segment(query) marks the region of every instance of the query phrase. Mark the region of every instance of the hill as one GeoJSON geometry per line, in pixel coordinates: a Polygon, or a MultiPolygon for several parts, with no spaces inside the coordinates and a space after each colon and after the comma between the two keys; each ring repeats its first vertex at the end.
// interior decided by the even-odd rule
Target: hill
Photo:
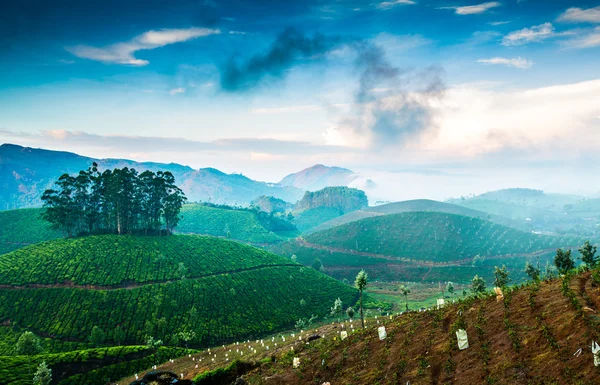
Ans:
{"type": "Polygon", "coordinates": [[[315,191],[320,190],[326,187],[335,186],[346,186],[359,177],[352,171],[344,168],[336,167],[329,167],[321,164],[318,164],[295,173],[289,174],[278,183],[283,186],[288,186],[310,191],[315,191]]]}
{"type": "Polygon", "coordinates": [[[363,208],[333,219],[306,231],[312,233],[324,230],[347,223],[370,217],[383,215],[417,211],[438,212],[462,215],[486,220],[506,226],[516,228],[522,230],[528,230],[527,222],[519,222],[506,217],[499,216],[453,204],[424,199],[406,201],[390,203],[377,206],[363,208]]]}
{"type": "MultiPolygon", "coordinates": [[[[274,246],[270,250],[285,256],[296,255],[298,262],[310,265],[315,258],[321,259],[327,273],[337,278],[352,279],[360,269],[368,267],[373,277],[385,280],[414,280],[467,282],[476,274],[481,274],[482,268],[506,263],[511,268],[521,271],[527,259],[538,257],[548,258],[559,247],[575,247],[583,243],[582,239],[575,237],[557,237],[540,235],[524,232],[472,217],[436,212],[407,212],[367,218],[308,235],[304,237],[274,246]],[[473,261],[476,255],[486,258],[482,261],[473,261]]],[[[488,271],[487,279],[491,278],[488,271]]]]}
{"type": "Polygon", "coordinates": [[[479,195],[448,200],[452,203],[491,214],[507,217],[522,223],[526,222],[531,230],[547,233],[560,234],[578,234],[584,236],[595,236],[600,226],[600,206],[595,199],[586,199],[580,196],[572,195],[546,193],[540,190],[520,189],[506,189],[486,193],[479,195]]]}
{"type": "Polygon", "coordinates": [[[321,190],[313,192],[307,191],[299,202],[294,206],[294,223],[298,229],[303,232],[320,224],[327,221],[345,214],[368,206],[368,200],[364,191],[352,188],[341,186],[335,187],[327,187],[321,190]]]}
{"type": "Polygon", "coordinates": [[[270,213],[284,213],[289,210],[293,208],[292,204],[277,198],[269,196],[260,196],[251,202],[251,206],[259,209],[265,212],[270,213]]]}
{"type": "Polygon", "coordinates": [[[95,325],[107,334],[106,344],[116,344],[121,333],[120,341],[129,344],[145,343],[147,336],[158,338],[171,345],[177,343],[175,335],[183,330],[193,331],[196,336],[191,346],[206,346],[260,335],[293,325],[298,319],[328,312],[331,304],[338,296],[349,303],[357,299],[355,290],[313,270],[291,262],[268,252],[239,243],[211,237],[175,235],[167,237],[142,237],[105,235],[71,239],[60,239],[29,246],[0,256],[0,324],[0,328],[26,329],[51,340],[86,343],[95,325]]]}
{"type": "Polygon", "coordinates": [[[282,219],[262,211],[210,205],[190,204],[184,205],[181,212],[182,218],[177,229],[179,233],[209,235],[230,238],[253,244],[270,244],[280,242],[298,234],[296,228],[290,223],[282,219]]]}
{"type": "Polygon", "coordinates": [[[294,202],[301,198],[303,191],[292,187],[256,181],[239,174],[227,174],[213,168],[204,168],[195,170],[190,167],[172,163],[166,164],[147,162],[139,162],[123,159],[97,159],[81,156],[73,153],[36,149],[3,143],[0,147],[0,210],[41,206],[40,198],[44,190],[51,187],[53,182],[63,173],[74,174],[86,169],[94,162],[98,163],[100,169],[129,167],[141,172],[146,170],[157,171],[170,171],[175,177],[177,185],[182,189],[190,201],[207,201],[220,204],[247,205],[255,198],[262,195],[273,196],[287,201],[294,202]]]}
{"type": "MultiPolygon", "coordinates": [[[[373,384],[446,384],[466,385],[487,383],[502,385],[595,384],[600,374],[600,367],[595,367],[590,345],[600,339],[600,318],[596,315],[600,308],[600,272],[570,274],[564,278],[526,284],[504,289],[504,298],[498,301],[490,292],[478,297],[469,296],[440,309],[432,308],[426,311],[372,317],[366,320],[367,329],[361,330],[358,322],[338,321],[299,333],[300,338],[278,337],[279,345],[274,346],[270,339],[265,341],[271,349],[253,341],[216,348],[209,353],[204,352],[163,364],[158,368],[184,374],[184,378],[196,378],[196,384],[226,385],[240,378],[250,385],[265,385],[321,383],[362,385],[373,384]],[[466,330],[469,347],[459,351],[456,333],[460,329],[466,330]],[[377,328],[385,326],[386,338],[380,341],[377,328]],[[318,335],[323,337],[309,342],[307,336],[318,335]],[[347,330],[348,337],[341,340],[341,330],[347,330]],[[299,358],[299,367],[293,367],[293,358],[299,358]]],[[[129,384],[130,378],[119,381],[119,385],[129,384]]]]}
{"type": "Polygon", "coordinates": [[[58,238],[63,236],[60,231],[51,229],[50,223],[41,218],[43,209],[21,209],[19,210],[0,211],[0,255],[20,248],[29,245],[44,241],[58,238]]]}

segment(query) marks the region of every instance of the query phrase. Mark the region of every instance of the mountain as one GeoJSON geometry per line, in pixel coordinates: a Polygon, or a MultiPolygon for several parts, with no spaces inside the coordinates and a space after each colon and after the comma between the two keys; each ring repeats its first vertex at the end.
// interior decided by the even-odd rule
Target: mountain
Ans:
{"type": "MultiPolygon", "coordinates": [[[[597,315],[600,305],[598,271],[596,275],[585,273],[505,290],[504,298],[498,301],[493,294],[463,299],[458,303],[438,309],[370,319],[364,331],[358,327],[350,328],[348,323],[323,326],[307,332],[325,337],[308,343],[303,340],[288,344],[275,353],[267,352],[255,358],[255,365],[243,357],[234,365],[210,365],[197,379],[214,379],[201,383],[230,384],[239,376],[248,385],[360,384],[446,384],[467,385],[484,384],[513,385],[580,384],[590,385],[598,383],[599,368],[594,366],[594,357],[590,347],[600,339],[600,321],[597,315]],[[459,350],[457,332],[463,329],[469,344],[464,350],[459,350]],[[380,340],[378,328],[385,327],[385,339],[380,340]],[[340,339],[340,330],[347,330],[348,338],[340,339]],[[234,380],[219,382],[219,378],[227,378],[228,373],[234,380]]],[[[183,358],[174,363],[192,378],[200,371],[183,358]]]]}
{"type": "Polygon", "coordinates": [[[293,204],[289,203],[277,198],[270,196],[261,196],[251,201],[251,206],[255,207],[267,213],[284,213],[289,210],[293,209],[293,204]]]}
{"type": "Polygon", "coordinates": [[[535,262],[539,256],[543,265],[559,247],[577,248],[585,241],[579,237],[563,236],[559,237],[533,234],[472,217],[436,212],[406,212],[404,213],[376,216],[351,222],[273,246],[269,249],[287,257],[295,254],[299,263],[310,265],[316,257],[320,259],[327,274],[339,279],[353,279],[359,270],[367,269],[373,278],[388,281],[448,281],[468,283],[474,275],[479,274],[490,280],[494,266],[505,264],[514,272],[515,277],[523,278],[522,272],[526,259],[535,262]]]}
{"type": "Polygon", "coordinates": [[[288,201],[295,202],[302,197],[303,191],[293,187],[255,181],[240,174],[227,174],[213,168],[204,168],[197,170],[174,163],[166,164],[147,162],[142,163],[124,159],[97,159],[81,156],[73,153],[36,149],[3,143],[0,147],[0,210],[41,206],[40,197],[44,190],[51,187],[54,181],[63,173],[76,174],[81,170],[86,169],[94,162],[98,163],[100,169],[129,167],[141,172],[146,170],[159,171],[170,171],[175,176],[177,184],[185,193],[190,202],[201,201],[209,201],[213,203],[248,206],[253,199],[263,195],[268,195],[288,201]]]}
{"type": "Polygon", "coordinates": [[[312,233],[324,230],[347,223],[370,217],[382,215],[419,211],[439,212],[462,215],[486,220],[506,226],[526,231],[530,230],[527,222],[523,221],[521,222],[505,217],[467,208],[459,205],[423,199],[405,201],[390,203],[377,206],[366,207],[349,213],[333,219],[319,225],[306,231],[306,233],[312,233]]]}
{"type": "Polygon", "coordinates": [[[336,167],[330,167],[318,164],[311,167],[286,176],[279,183],[280,185],[298,188],[303,190],[312,191],[320,190],[326,187],[335,186],[348,186],[355,180],[360,177],[352,171],[344,168],[336,167]]]}
{"type": "MultiPolygon", "coordinates": [[[[17,327],[33,331],[56,342],[47,344],[61,350],[86,349],[93,328],[97,327],[106,333],[105,345],[128,344],[145,344],[147,336],[152,336],[172,346],[178,344],[175,334],[187,330],[196,333],[190,346],[207,346],[254,337],[293,326],[298,319],[328,313],[330,304],[339,297],[349,304],[357,299],[356,290],[314,270],[254,247],[213,237],[178,235],[164,237],[144,237],[103,235],[69,239],[58,239],[26,247],[0,256],[0,336],[17,327]],[[123,334],[120,338],[115,334],[118,329],[123,334]]],[[[14,346],[4,346],[7,351],[0,351],[0,356],[9,353],[14,346]]]]}
{"type": "Polygon", "coordinates": [[[588,199],[575,195],[546,193],[540,190],[535,190],[519,188],[514,188],[489,192],[479,195],[452,199],[447,202],[473,209],[509,218],[522,223],[526,223],[531,230],[552,234],[576,234],[584,236],[595,236],[600,225],[600,206],[595,199],[588,199]]]}

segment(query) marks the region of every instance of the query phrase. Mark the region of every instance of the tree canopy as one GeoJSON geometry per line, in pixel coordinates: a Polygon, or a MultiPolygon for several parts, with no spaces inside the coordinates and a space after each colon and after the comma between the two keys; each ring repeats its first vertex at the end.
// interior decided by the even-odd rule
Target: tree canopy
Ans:
{"type": "Polygon", "coordinates": [[[55,188],[46,190],[42,196],[42,200],[46,209],[44,216],[54,227],[61,230],[65,236],[69,236],[88,233],[115,233],[120,234],[143,233],[160,233],[163,228],[170,232],[178,225],[180,208],[186,200],[184,193],[175,184],[175,177],[169,172],[159,172],[145,171],[140,174],[134,169],[127,168],[99,171],[97,164],[93,163],[89,169],[80,171],[76,177],[64,173],[55,183],[55,188]]]}

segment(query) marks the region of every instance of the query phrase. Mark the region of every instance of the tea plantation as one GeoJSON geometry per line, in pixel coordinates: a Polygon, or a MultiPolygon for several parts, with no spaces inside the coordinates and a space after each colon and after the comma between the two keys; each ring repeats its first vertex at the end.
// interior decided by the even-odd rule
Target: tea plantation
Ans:
{"type": "MultiPolygon", "coordinates": [[[[144,343],[149,335],[173,345],[178,343],[177,333],[192,330],[195,334],[189,346],[205,346],[257,336],[291,326],[300,318],[326,314],[334,300],[339,297],[346,303],[354,303],[357,297],[354,289],[317,272],[265,251],[235,242],[212,237],[179,235],[166,237],[104,236],[49,241],[0,256],[0,324],[8,325],[15,330],[30,330],[42,337],[73,343],[87,343],[93,327],[97,325],[106,335],[106,345],[144,343]]],[[[45,343],[60,350],[68,350],[72,345],[45,343]]],[[[5,337],[15,339],[8,332],[5,337]]]]}
{"type": "Polygon", "coordinates": [[[29,245],[44,241],[58,238],[62,236],[61,232],[56,230],[51,229],[51,225],[41,217],[43,209],[21,209],[17,210],[0,211],[0,255],[20,248],[29,245]]]}

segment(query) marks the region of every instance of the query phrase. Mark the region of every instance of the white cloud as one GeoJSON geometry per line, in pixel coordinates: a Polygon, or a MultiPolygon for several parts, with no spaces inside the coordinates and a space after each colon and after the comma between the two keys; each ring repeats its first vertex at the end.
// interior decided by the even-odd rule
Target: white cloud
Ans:
{"type": "Polygon", "coordinates": [[[195,28],[189,28],[187,29],[164,29],[148,31],[135,37],[131,40],[127,42],[113,44],[103,47],[96,47],[84,45],[79,45],[71,47],[66,47],[67,51],[78,57],[108,63],[112,63],[136,66],[144,66],[150,63],[147,60],[137,59],[133,56],[136,51],[154,49],[170,44],[181,42],[200,37],[220,33],[219,29],[195,28]]]}
{"type": "Polygon", "coordinates": [[[600,46],[600,27],[596,27],[596,28],[582,32],[580,32],[578,36],[571,39],[565,41],[563,44],[565,47],[570,48],[583,49],[596,47],[600,46]]]}
{"type": "Polygon", "coordinates": [[[510,23],[510,21],[498,21],[494,22],[490,22],[489,24],[493,26],[505,25],[506,24],[510,23]]]}
{"type": "Polygon", "coordinates": [[[181,93],[185,93],[187,89],[179,87],[181,88],[179,88],[171,89],[169,92],[170,95],[175,95],[181,93]]]}
{"type": "Polygon", "coordinates": [[[478,63],[494,65],[505,65],[511,67],[522,69],[527,69],[532,67],[533,62],[529,60],[520,57],[514,58],[509,58],[495,57],[488,59],[481,59],[477,60],[478,63]]]}
{"type": "Polygon", "coordinates": [[[579,22],[596,23],[600,23],[600,6],[592,8],[586,9],[577,8],[575,7],[567,9],[563,14],[559,16],[558,21],[567,22],[579,22]]]}
{"type": "Polygon", "coordinates": [[[548,22],[543,24],[529,28],[525,28],[520,30],[514,31],[505,36],[502,41],[502,44],[506,46],[513,46],[522,45],[533,42],[541,42],[546,39],[556,36],[555,29],[551,23],[548,22]]]}
{"type": "Polygon", "coordinates": [[[463,6],[441,7],[437,9],[454,9],[456,14],[461,15],[465,15],[480,14],[485,12],[493,8],[501,6],[501,3],[497,2],[488,2],[477,5],[467,6],[463,6]]]}
{"type": "Polygon", "coordinates": [[[387,1],[379,3],[376,7],[380,9],[389,9],[394,7],[398,5],[411,5],[416,4],[416,2],[411,0],[394,0],[390,1],[387,1]]]}

